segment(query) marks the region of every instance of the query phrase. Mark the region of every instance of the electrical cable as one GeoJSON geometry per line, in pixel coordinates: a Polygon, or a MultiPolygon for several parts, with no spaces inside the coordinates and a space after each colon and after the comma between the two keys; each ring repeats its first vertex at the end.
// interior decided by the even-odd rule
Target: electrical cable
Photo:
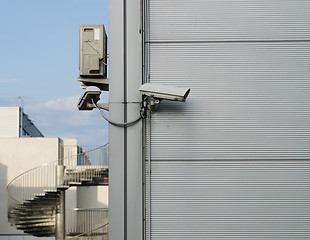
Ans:
{"type": "Polygon", "coordinates": [[[108,64],[104,62],[104,58],[105,59],[109,57],[106,55],[103,57],[101,57],[101,55],[99,51],[94,47],[91,45],[89,41],[83,41],[85,42],[94,50],[95,50],[98,55],[100,62],[101,63],[104,65],[108,66],[108,64]]]}
{"type": "Polygon", "coordinates": [[[102,109],[100,109],[94,101],[92,97],[91,100],[94,105],[100,112],[103,118],[108,122],[113,125],[120,127],[127,127],[131,126],[135,124],[141,119],[142,119],[142,118],[141,114],[140,117],[137,119],[131,122],[125,123],[118,123],[113,121],[107,118],[102,109]]]}
{"type": "Polygon", "coordinates": [[[88,232],[79,234],[79,235],[74,236],[70,237],[69,235],[69,237],[67,236],[66,238],[72,238],[83,237],[85,234],[87,237],[88,234],[93,232],[108,225],[110,223],[107,223],[94,229],[88,232]]]}
{"type": "Polygon", "coordinates": [[[91,45],[89,41],[83,41],[85,42],[92,48],[95,50],[99,57],[99,59],[102,59],[100,52],[94,47],[91,45]]]}

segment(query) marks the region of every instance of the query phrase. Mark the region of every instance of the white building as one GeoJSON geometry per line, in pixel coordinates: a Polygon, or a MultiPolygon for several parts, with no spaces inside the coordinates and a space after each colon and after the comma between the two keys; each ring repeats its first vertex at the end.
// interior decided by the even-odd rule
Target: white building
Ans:
{"type": "Polygon", "coordinates": [[[109,0],[109,45],[110,119],[119,122],[130,122],[139,116],[141,97],[138,87],[147,82],[192,88],[186,103],[162,101],[158,110],[149,118],[129,127],[121,128],[110,124],[109,133],[110,175],[109,235],[111,240],[174,239],[310,239],[310,182],[310,73],[309,69],[310,55],[310,1],[288,0],[284,1],[272,0],[253,1],[245,0],[132,0],[109,0]],[[151,159],[151,177],[147,169],[151,159]]]}
{"type": "MultiPolygon", "coordinates": [[[[77,144],[77,140],[73,138],[44,137],[25,113],[23,113],[20,107],[0,107],[0,183],[0,240],[13,239],[32,239],[33,237],[16,228],[21,226],[12,226],[8,221],[8,202],[16,207],[19,204],[23,204],[23,200],[39,198],[41,196],[37,190],[36,196],[25,196],[30,193],[33,193],[35,188],[43,190],[48,189],[52,192],[51,186],[56,183],[56,169],[58,161],[62,159],[67,172],[78,169],[81,173],[83,166],[76,166],[93,160],[91,154],[84,153],[82,149],[77,144]],[[16,200],[20,201],[17,205],[13,202],[16,200]]],[[[67,231],[73,236],[75,231],[79,231],[79,234],[88,229],[77,229],[81,225],[84,217],[89,217],[89,213],[98,216],[108,213],[102,211],[98,214],[102,208],[107,209],[108,205],[108,186],[95,183],[88,184],[83,182],[79,187],[79,183],[74,184],[68,183],[72,186],[65,192],[66,218],[67,231]]],[[[48,225],[55,230],[55,214],[56,208],[52,206],[53,213],[49,222],[46,220],[36,225],[48,225]]],[[[12,217],[17,211],[13,209],[11,216],[15,223],[22,220],[12,217]]],[[[30,226],[28,230],[34,228],[34,226],[30,226]]],[[[79,177],[79,172],[74,174],[79,177]]],[[[100,152],[104,153],[101,148],[100,152]]],[[[27,225],[24,221],[22,224],[27,225]]]]}
{"type": "Polygon", "coordinates": [[[0,130],[0,137],[3,138],[16,138],[28,136],[31,137],[43,137],[42,133],[39,131],[28,116],[24,113],[23,112],[21,107],[0,107],[0,117],[1,121],[0,130]]]}

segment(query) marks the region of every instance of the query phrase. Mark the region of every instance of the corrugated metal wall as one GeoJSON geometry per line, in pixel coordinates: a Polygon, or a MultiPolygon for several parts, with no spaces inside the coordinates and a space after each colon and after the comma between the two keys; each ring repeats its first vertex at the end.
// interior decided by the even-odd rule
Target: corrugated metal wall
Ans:
{"type": "Polygon", "coordinates": [[[263,1],[231,0],[149,0],[150,34],[149,45],[150,67],[150,82],[190,87],[191,92],[186,103],[162,102],[160,108],[152,117],[152,131],[151,135],[152,147],[152,239],[310,239],[310,70],[310,1],[286,0],[263,1]]]}

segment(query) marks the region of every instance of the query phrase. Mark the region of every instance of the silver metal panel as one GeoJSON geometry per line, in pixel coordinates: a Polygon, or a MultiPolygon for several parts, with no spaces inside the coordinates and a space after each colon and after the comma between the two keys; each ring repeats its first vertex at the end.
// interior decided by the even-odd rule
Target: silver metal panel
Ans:
{"type": "Polygon", "coordinates": [[[310,40],[310,35],[309,27],[310,23],[309,13],[310,11],[310,2],[307,0],[262,0],[258,1],[242,0],[178,0],[150,0],[150,37],[151,41],[158,41],[162,40],[169,41],[209,41],[246,40],[310,40]]]}
{"type": "MultiPolygon", "coordinates": [[[[140,115],[140,102],[142,98],[139,89],[142,83],[142,46],[140,0],[131,1],[125,0],[114,0],[109,2],[109,78],[110,82],[109,101],[110,105],[109,118],[114,121],[120,123],[129,122],[137,119],[140,115]]],[[[113,240],[126,239],[138,240],[143,238],[143,226],[142,165],[142,120],[134,125],[126,128],[109,125],[109,196],[109,239],[113,240]]]]}
{"type": "MultiPolygon", "coordinates": [[[[151,147],[152,155],[151,196],[151,240],[165,239],[309,239],[310,207],[309,203],[310,137],[310,73],[309,69],[310,53],[310,1],[282,1],[188,0],[150,0],[150,46],[150,82],[192,88],[186,103],[162,101],[158,110],[152,117],[151,147]]],[[[150,213],[146,212],[146,220],[150,213]]]]}
{"type": "Polygon", "coordinates": [[[150,70],[151,82],[189,87],[191,91],[186,103],[162,102],[159,110],[153,115],[152,138],[152,160],[238,159],[310,159],[310,73],[309,69],[310,55],[310,43],[253,43],[201,44],[151,44],[151,65],[150,70]]]}
{"type": "Polygon", "coordinates": [[[122,59],[123,59],[124,45],[123,40],[123,0],[114,0],[109,2],[109,34],[108,32],[109,40],[109,63],[108,67],[109,75],[109,82],[110,92],[113,92],[113,94],[109,94],[109,102],[123,102],[123,97],[124,87],[122,83],[124,74],[123,69],[124,68],[122,59]]]}
{"type": "MultiPolygon", "coordinates": [[[[122,83],[124,74],[123,69],[123,51],[124,53],[123,44],[123,0],[114,0],[109,2],[109,64],[108,68],[110,84],[109,105],[110,109],[109,114],[109,118],[114,121],[120,121],[124,118],[123,112],[124,106],[122,102],[123,98],[124,87],[122,83]]],[[[124,142],[123,140],[124,136],[123,129],[114,126],[110,124],[109,127],[109,202],[109,239],[113,240],[120,239],[124,239],[124,198],[123,194],[124,192],[124,166],[123,162],[124,156],[124,142]]]]}
{"type": "Polygon", "coordinates": [[[43,135],[34,124],[32,120],[28,118],[28,117],[24,112],[23,114],[22,121],[23,135],[25,135],[35,137],[44,137],[43,135]]]}
{"type": "MultiPolygon", "coordinates": [[[[127,64],[128,62],[127,71],[128,82],[127,87],[127,96],[128,102],[137,103],[138,106],[141,101],[141,95],[138,88],[142,85],[142,29],[141,16],[142,12],[141,7],[141,0],[136,0],[134,1],[128,1],[127,6],[127,32],[128,36],[127,41],[127,64]]],[[[133,112],[133,118],[137,116],[137,112],[133,112]]]]}
{"type": "MultiPolygon", "coordinates": [[[[127,154],[127,181],[126,179],[127,187],[127,239],[138,240],[143,240],[143,195],[142,190],[143,192],[142,163],[143,165],[142,156],[142,120],[133,126],[132,126],[127,129],[127,141],[128,145],[127,154]]],[[[128,103],[128,121],[132,121],[136,119],[139,114],[140,109],[140,105],[135,103],[128,103]]]]}
{"type": "Polygon", "coordinates": [[[288,239],[293,240],[310,238],[310,205],[309,201],[310,193],[309,181],[310,175],[310,162],[293,160],[287,161],[261,161],[252,160],[248,161],[160,161],[152,162],[152,240],[167,239],[218,239],[222,240],[235,239],[249,239],[253,240],[270,239],[288,239]]]}
{"type": "MultiPolygon", "coordinates": [[[[124,152],[121,150],[124,148],[123,133],[123,129],[110,125],[109,128],[109,214],[109,238],[112,240],[120,239],[124,239],[124,199],[123,195],[124,191],[124,162],[123,164],[124,152]]],[[[123,104],[119,103],[110,103],[110,107],[109,116],[112,120],[118,119],[122,119],[123,115],[123,104]]]]}

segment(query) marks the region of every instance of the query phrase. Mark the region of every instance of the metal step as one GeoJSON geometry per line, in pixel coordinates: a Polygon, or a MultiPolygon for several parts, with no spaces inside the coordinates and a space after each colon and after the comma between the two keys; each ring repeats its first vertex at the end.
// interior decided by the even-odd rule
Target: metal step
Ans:
{"type": "Polygon", "coordinates": [[[25,232],[27,231],[29,234],[29,232],[46,231],[50,231],[54,229],[55,229],[55,225],[51,225],[52,224],[48,225],[36,225],[30,226],[32,225],[25,226],[21,226],[19,227],[18,225],[17,229],[22,230],[25,232]]]}
{"type": "Polygon", "coordinates": [[[45,218],[47,219],[42,219],[30,220],[22,221],[20,220],[15,222],[14,225],[18,227],[23,227],[31,226],[29,227],[44,226],[49,226],[47,225],[54,226],[55,224],[55,218],[45,218]]]}
{"type": "Polygon", "coordinates": [[[45,215],[38,216],[40,215],[33,216],[25,215],[24,216],[20,215],[14,215],[10,214],[9,217],[10,218],[13,220],[16,219],[14,222],[29,220],[29,221],[33,220],[46,219],[47,217],[55,219],[55,214],[45,215]]]}
{"type": "Polygon", "coordinates": [[[64,186],[57,186],[57,189],[60,190],[66,190],[71,186],[67,185],[62,185],[64,186]]]}
{"type": "Polygon", "coordinates": [[[24,232],[32,235],[38,237],[47,237],[54,236],[55,234],[55,227],[47,227],[43,228],[39,228],[25,229],[24,232]]]}
{"type": "MultiPolygon", "coordinates": [[[[60,190],[67,190],[70,186],[93,185],[95,179],[107,175],[107,167],[89,166],[79,166],[73,169],[66,169],[66,177],[65,175],[67,185],[60,186],[55,189],[49,189],[30,198],[24,201],[24,203],[18,205],[10,211],[8,216],[10,223],[18,229],[22,230],[26,233],[39,237],[49,237],[55,235],[56,217],[56,212],[60,190]],[[95,175],[98,177],[91,178],[87,175],[95,175]],[[75,179],[80,179],[79,182],[75,179]],[[82,179],[79,178],[83,176],[82,179]]],[[[70,236],[78,236],[74,234],[70,236]]]]}
{"type": "Polygon", "coordinates": [[[46,190],[48,189],[44,189],[44,192],[47,194],[52,193],[50,194],[57,193],[59,192],[55,189],[56,190],[50,189],[46,190]]]}
{"type": "Polygon", "coordinates": [[[82,182],[69,182],[68,184],[71,186],[78,186],[82,185],[82,182]]]}
{"type": "Polygon", "coordinates": [[[53,209],[57,204],[57,202],[42,203],[38,203],[32,202],[34,203],[26,203],[22,205],[16,206],[13,210],[12,208],[11,212],[16,210],[21,211],[30,211],[28,210],[36,211],[40,211],[41,209],[50,210],[48,209],[53,209]]]}

